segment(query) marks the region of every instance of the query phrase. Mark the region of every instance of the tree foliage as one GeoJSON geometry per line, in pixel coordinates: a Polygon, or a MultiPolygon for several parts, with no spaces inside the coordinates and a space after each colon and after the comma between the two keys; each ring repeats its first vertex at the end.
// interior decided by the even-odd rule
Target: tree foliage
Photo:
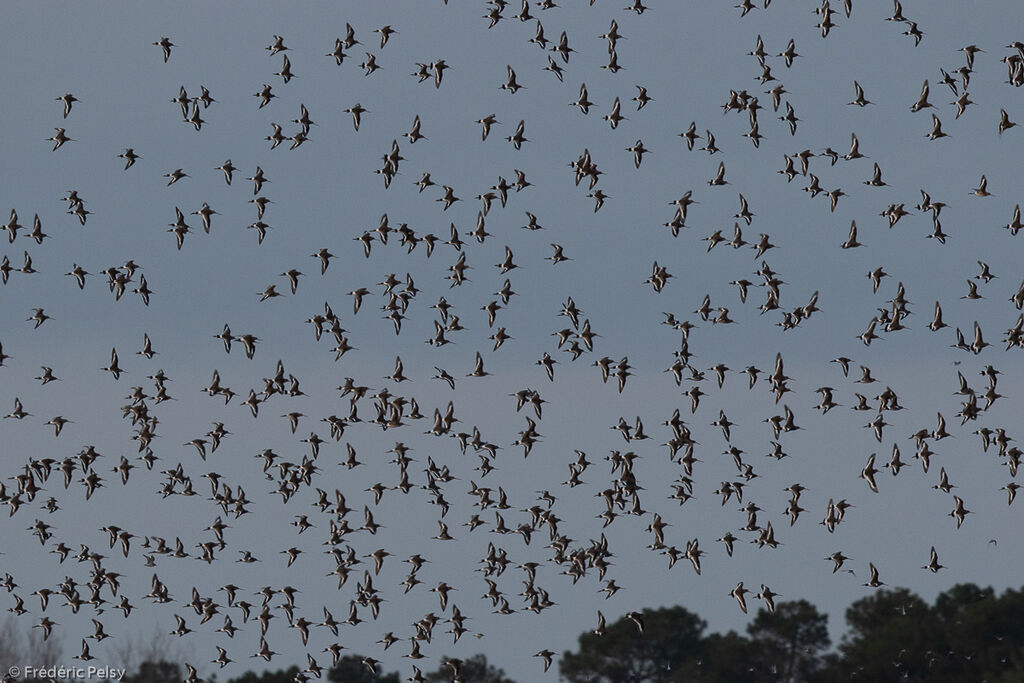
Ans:
{"type": "MultiPolygon", "coordinates": [[[[746,633],[706,633],[707,622],[682,606],[648,609],[622,617],[606,626],[602,635],[589,631],[579,635],[577,651],[564,651],[558,662],[560,677],[569,683],[835,683],[848,680],[953,682],[985,680],[995,683],[1020,683],[1024,678],[1024,591],[1011,589],[998,596],[994,590],[964,582],[938,595],[932,605],[906,588],[880,589],[852,603],[845,612],[846,633],[832,651],[826,616],[805,600],[779,601],[773,614],[761,608],[746,628],[746,633]]],[[[162,638],[129,638],[116,654],[135,663],[124,678],[124,683],[179,683],[183,678],[182,659],[162,638]]],[[[325,683],[401,683],[399,673],[385,673],[378,663],[376,675],[370,671],[363,656],[349,653],[324,673],[325,683]]],[[[503,670],[490,664],[483,653],[460,661],[458,679],[466,683],[515,683],[503,670]]],[[[39,645],[9,620],[0,622],[0,654],[17,655],[25,648],[39,645]]],[[[227,683],[293,683],[301,669],[295,665],[275,671],[246,672],[227,683]]],[[[427,683],[447,683],[452,680],[452,669],[443,657],[435,670],[422,674],[427,683]]],[[[50,655],[60,657],[58,646],[50,655]]]]}
{"type": "MultiPolygon", "coordinates": [[[[477,654],[461,661],[459,665],[460,678],[465,683],[516,683],[506,676],[505,672],[501,669],[489,664],[487,658],[484,654],[477,654]]],[[[451,668],[446,663],[450,658],[444,657],[441,664],[437,670],[423,675],[429,683],[450,683],[453,677],[451,668]]]]}
{"type": "Polygon", "coordinates": [[[400,683],[399,675],[393,672],[384,674],[378,664],[375,676],[364,663],[364,657],[354,654],[341,657],[336,665],[330,668],[325,676],[330,683],[400,683]]]}
{"type": "Polygon", "coordinates": [[[134,673],[125,675],[121,683],[180,683],[184,677],[182,669],[179,664],[162,659],[158,660],[146,660],[140,664],[134,673]]]}
{"type": "Polygon", "coordinates": [[[1024,620],[1020,616],[1024,607],[1024,593],[1010,589],[998,598],[991,588],[980,588],[973,584],[958,584],[937,596],[934,605],[930,605],[907,589],[883,590],[853,603],[846,612],[848,631],[839,647],[838,655],[827,663],[819,680],[826,681],[848,680],[852,675],[867,680],[905,680],[950,683],[967,680],[1010,681],[1024,680],[1024,620]]]}
{"type": "Polygon", "coordinates": [[[837,648],[832,652],[826,616],[805,600],[777,602],[774,614],[762,608],[748,625],[745,637],[734,632],[705,634],[706,622],[682,607],[644,611],[644,635],[625,617],[608,626],[603,637],[588,632],[580,636],[578,651],[563,653],[559,670],[568,683],[675,683],[683,681],[704,681],[716,683],[760,683],[764,682],[827,683],[850,680],[956,682],[968,680],[986,680],[1007,683],[1024,679],[1024,590],[1008,590],[999,596],[991,589],[961,583],[938,595],[932,605],[906,588],[881,589],[851,604],[845,613],[847,630],[837,648]]]}
{"type": "Polygon", "coordinates": [[[811,680],[821,664],[821,655],[831,644],[827,626],[827,616],[818,612],[812,604],[804,600],[779,602],[773,614],[762,608],[747,628],[758,661],[766,668],[775,673],[780,681],[790,682],[811,680]]]}
{"type": "Polygon", "coordinates": [[[559,672],[571,683],[602,683],[671,681],[677,669],[687,664],[692,664],[700,657],[702,636],[707,623],[683,607],[645,609],[638,617],[644,628],[642,633],[634,621],[625,617],[608,626],[604,634],[584,633],[579,638],[579,653],[563,653],[559,672]]]}
{"type": "Polygon", "coordinates": [[[294,665],[286,669],[282,669],[274,671],[266,671],[258,675],[251,670],[236,678],[230,679],[227,683],[294,683],[295,677],[299,672],[299,667],[294,665]]]}

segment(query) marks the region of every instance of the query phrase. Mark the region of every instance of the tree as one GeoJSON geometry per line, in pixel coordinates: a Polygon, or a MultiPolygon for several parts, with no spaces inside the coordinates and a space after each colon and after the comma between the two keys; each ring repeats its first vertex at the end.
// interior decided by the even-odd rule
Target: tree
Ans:
{"type": "Polygon", "coordinates": [[[936,645],[941,646],[941,631],[937,627],[930,606],[918,596],[904,587],[891,590],[879,589],[872,594],[853,603],[845,612],[848,631],[839,647],[842,657],[838,665],[838,675],[847,678],[854,674],[863,680],[893,680],[903,676],[912,680],[926,676],[934,665],[936,645]]]}
{"type": "Polygon", "coordinates": [[[1008,591],[1001,597],[997,598],[992,588],[981,588],[973,584],[958,584],[937,596],[933,610],[942,631],[942,648],[938,655],[935,679],[941,681],[952,681],[969,679],[988,680],[1019,680],[1024,666],[1024,625],[1020,616],[1024,603],[1020,592],[1008,591]]]}
{"type": "Polygon", "coordinates": [[[971,582],[967,584],[958,584],[937,596],[935,602],[934,609],[936,616],[945,621],[955,620],[962,614],[969,611],[979,603],[987,601],[995,601],[994,591],[991,587],[981,588],[971,582]]]}
{"type": "MultiPolygon", "coordinates": [[[[1024,590],[1006,590],[1000,597],[991,589],[961,583],[938,595],[932,606],[906,588],[881,589],[851,604],[846,611],[847,631],[836,651],[831,651],[826,616],[805,600],[778,602],[774,614],[761,609],[747,628],[748,638],[734,632],[704,635],[705,622],[681,606],[629,614],[606,628],[603,637],[588,631],[580,636],[578,652],[565,652],[560,662],[560,674],[570,683],[836,683],[853,679],[867,681],[925,681],[939,683],[985,680],[995,683],[1020,683],[1024,676],[1024,590]]],[[[498,670],[493,678],[466,678],[467,683],[507,683],[498,670]]],[[[450,678],[431,673],[430,683],[444,683],[450,678]]]]}
{"type": "Polygon", "coordinates": [[[227,683],[293,683],[297,674],[299,673],[299,667],[294,665],[286,669],[282,669],[275,671],[265,671],[259,675],[252,671],[248,671],[236,678],[230,679],[227,683]]]}
{"type": "Polygon", "coordinates": [[[706,622],[684,608],[678,606],[670,608],[646,609],[638,616],[643,626],[643,634],[631,619],[624,617],[607,627],[603,637],[589,632],[579,636],[579,653],[565,652],[559,664],[560,674],[571,683],[659,683],[676,680],[677,671],[693,665],[701,655],[701,641],[706,622]]]}
{"type": "MultiPolygon", "coordinates": [[[[503,670],[489,664],[484,654],[477,654],[462,661],[459,667],[461,680],[465,683],[516,683],[507,677],[503,670]]],[[[435,671],[425,674],[425,679],[431,683],[449,683],[452,679],[452,669],[444,663],[452,658],[443,657],[441,666],[435,671]]]]}
{"type": "Polygon", "coordinates": [[[341,657],[336,665],[328,670],[326,678],[331,683],[400,683],[399,675],[393,672],[385,674],[379,670],[375,676],[363,662],[364,657],[356,654],[352,654],[341,657]]]}
{"type": "Polygon", "coordinates": [[[831,643],[828,633],[828,618],[805,600],[779,602],[774,614],[762,608],[746,629],[763,669],[774,671],[779,681],[793,683],[809,681],[821,665],[821,654],[828,649],[831,643]]]}
{"type": "Polygon", "coordinates": [[[822,682],[847,681],[853,675],[862,680],[925,680],[936,683],[955,683],[966,680],[985,680],[1004,683],[1024,680],[1024,621],[1019,617],[1024,608],[1024,592],[1009,590],[997,598],[991,588],[980,588],[973,584],[960,584],[939,595],[932,607],[906,589],[883,590],[852,604],[846,613],[849,629],[837,653],[826,657],[824,666],[817,680],[822,682]]]}
{"type": "Polygon", "coordinates": [[[13,663],[30,663],[34,666],[43,668],[52,666],[60,663],[63,649],[62,640],[58,635],[54,634],[45,640],[40,629],[30,628],[22,629],[14,617],[9,616],[0,623],[0,662],[13,663]]]}
{"type": "Polygon", "coordinates": [[[125,675],[121,683],[180,683],[184,677],[181,666],[177,663],[161,659],[157,660],[151,660],[147,659],[140,664],[134,673],[125,675]]]}
{"type": "Polygon", "coordinates": [[[122,681],[130,683],[179,683],[184,676],[179,663],[187,661],[198,664],[199,659],[196,655],[192,644],[183,642],[181,638],[173,638],[164,631],[155,628],[148,637],[134,631],[112,640],[108,648],[114,665],[127,671],[122,681]]]}
{"type": "Polygon", "coordinates": [[[673,680],[682,683],[688,681],[699,681],[709,683],[758,683],[763,680],[778,680],[773,677],[766,678],[759,675],[759,658],[755,643],[733,631],[723,634],[713,633],[706,637],[702,644],[703,656],[695,662],[692,668],[686,667],[678,669],[673,680]]]}

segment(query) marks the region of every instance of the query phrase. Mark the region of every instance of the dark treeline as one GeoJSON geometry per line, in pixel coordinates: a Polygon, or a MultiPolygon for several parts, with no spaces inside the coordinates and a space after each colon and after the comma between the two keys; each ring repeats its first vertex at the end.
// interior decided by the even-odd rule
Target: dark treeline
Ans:
{"type": "MultiPolygon", "coordinates": [[[[847,631],[834,649],[829,636],[826,616],[805,600],[777,602],[773,613],[761,607],[744,633],[707,633],[707,622],[682,606],[643,610],[606,625],[602,633],[581,633],[576,651],[565,651],[548,674],[542,674],[543,658],[536,659],[537,674],[530,680],[545,680],[557,666],[561,679],[573,683],[679,683],[695,681],[722,683],[873,681],[899,681],[1019,683],[1024,680],[1024,591],[1008,589],[1001,595],[973,584],[960,584],[938,595],[932,605],[906,588],[880,589],[850,605],[845,614],[847,631]]],[[[249,671],[227,683],[293,683],[323,679],[329,683],[401,683],[399,673],[382,671],[376,660],[349,653],[331,667],[297,666],[259,674],[249,671]]],[[[481,655],[462,660],[441,659],[436,669],[408,679],[436,683],[516,683],[481,655]]],[[[179,683],[184,677],[177,663],[146,662],[123,683],[179,683]]]]}

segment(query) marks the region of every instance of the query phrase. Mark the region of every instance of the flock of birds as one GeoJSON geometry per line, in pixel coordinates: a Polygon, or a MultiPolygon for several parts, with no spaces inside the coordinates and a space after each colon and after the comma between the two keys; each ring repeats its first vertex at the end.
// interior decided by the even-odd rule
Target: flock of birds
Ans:
{"type": "MultiPolygon", "coordinates": [[[[608,600],[629,586],[628,575],[616,575],[614,530],[628,526],[649,540],[645,562],[682,560],[699,576],[708,555],[717,567],[727,563],[739,542],[776,550],[781,545],[767,507],[771,494],[756,481],[788,457],[786,438],[833,411],[854,413],[878,451],[864,457],[860,506],[908,467],[919,466],[947,499],[956,529],[971,525],[971,502],[957,494],[952,460],[933,471],[931,460],[946,441],[971,432],[977,441],[956,440],[958,450],[980,450],[987,459],[971,467],[1005,467],[1007,476],[1000,492],[1012,507],[1022,452],[1012,437],[1013,424],[987,424],[987,411],[1000,399],[999,348],[1015,354],[1024,347],[1024,286],[999,290],[1014,274],[997,273],[982,259],[960,299],[1005,298],[1006,323],[998,332],[973,320],[944,320],[943,301],[935,301],[930,322],[908,325],[925,305],[880,266],[865,274],[873,293],[893,292],[863,326],[847,336],[864,351],[862,359],[834,358],[836,385],[816,388],[818,417],[793,407],[809,394],[781,350],[769,367],[707,365],[713,346],[701,346],[700,334],[709,328],[774,326],[786,331],[840,318],[834,291],[806,292],[799,304],[785,296],[784,279],[768,262],[784,239],[765,232],[746,240],[744,229],[761,220],[741,192],[732,226],[696,238],[687,220],[704,193],[728,192],[726,161],[713,160],[707,189],[688,189],[677,195],[669,182],[649,190],[669,198],[664,227],[684,246],[708,252],[732,248],[753,250],[756,272],[730,281],[745,308],[749,294],[764,292],[759,317],[699,294],[694,309],[667,311],[651,334],[672,335],[675,349],[662,358],[629,358],[627,349],[602,348],[602,330],[616,325],[615,315],[587,301],[587,281],[576,282],[574,294],[553,290],[539,305],[534,335],[550,340],[531,368],[512,378],[497,372],[486,384],[486,408],[502,421],[523,424],[514,439],[459,420],[465,387],[491,375],[486,368],[517,337],[531,334],[502,324],[516,306],[516,269],[566,268],[577,256],[567,245],[542,239],[527,251],[506,246],[498,264],[481,262],[483,245],[503,241],[488,223],[521,193],[528,198],[546,191],[529,180],[548,171],[524,166],[502,175],[473,198],[480,203],[471,227],[452,222],[446,231],[393,220],[385,210],[378,224],[325,245],[311,245],[308,263],[283,267],[280,279],[252,292],[267,307],[273,299],[301,296],[302,284],[314,277],[339,277],[334,261],[403,263],[411,270],[404,277],[388,273],[380,283],[352,283],[349,305],[326,302],[305,320],[317,342],[330,347],[322,372],[304,379],[288,370],[289,359],[272,360],[269,375],[235,378],[235,390],[214,367],[207,387],[178,387],[156,362],[162,340],[145,332],[142,346],[126,364],[115,347],[103,372],[116,381],[146,377],[130,388],[119,413],[129,423],[136,453],[130,456],[75,444],[73,415],[48,415],[46,402],[26,402],[4,381],[10,407],[1,427],[10,430],[13,422],[51,428],[56,438],[48,452],[8,454],[0,499],[10,510],[3,530],[4,553],[26,545],[25,530],[70,574],[58,585],[40,585],[31,574],[5,573],[10,613],[31,620],[47,639],[56,631],[81,643],[75,658],[86,662],[137,610],[175,619],[171,635],[203,637],[185,683],[196,683],[206,663],[238,668],[302,645],[307,662],[295,680],[317,678],[344,654],[350,629],[375,630],[378,618],[413,618],[403,612],[403,594],[436,593],[438,606],[423,617],[387,631],[362,662],[375,674],[398,643],[411,663],[411,681],[423,681],[419,660],[438,655],[435,628],[441,626],[456,644],[465,635],[481,637],[469,624],[490,611],[500,616],[556,608],[550,592],[590,592],[596,584],[608,600]],[[593,368],[610,393],[631,396],[636,382],[675,382],[679,403],[668,407],[624,399],[622,406],[644,408],[643,414],[618,417],[605,453],[550,451],[541,432],[548,401],[544,386],[574,381],[562,377],[575,362],[593,368]],[[909,444],[898,412],[905,408],[885,376],[875,377],[868,363],[877,341],[899,334],[932,335],[920,342],[964,351],[952,380],[959,412],[939,410],[933,424],[915,426],[909,444]],[[219,559],[249,565],[324,563],[338,593],[319,595],[302,584],[218,586],[178,581],[174,561],[190,557],[209,566],[219,559]],[[97,530],[75,528],[74,509],[84,513],[120,496],[179,498],[210,514],[205,529],[182,528],[173,540],[127,520],[97,530]],[[727,406],[709,414],[701,399],[741,380],[751,391],[768,389],[779,408],[764,420],[769,452],[757,454],[739,447],[727,406]],[[435,554],[408,553],[388,541],[384,499],[405,493],[425,516],[436,515],[435,554]],[[162,437],[160,413],[166,401],[194,401],[201,390],[230,416],[182,444],[162,437]],[[681,536],[696,500],[741,505],[737,524],[715,539],[681,536]],[[256,507],[293,519],[295,538],[263,538],[272,551],[240,547],[234,540],[256,507]],[[502,479],[502,469],[516,455],[537,462],[566,461],[569,477],[560,483],[537,474],[535,498],[502,479]],[[426,571],[430,564],[444,566],[448,543],[475,543],[486,534],[486,551],[476,570],[481,577],[426,571]],[[230,443],[238,432],[281,429],[294,445],[291,452],[238,452],[230,443]],[[391,328],[406,357],[428,358],[407,369],[400,354],[382,381],[358,356],[387,345],[391,328]],[[392,480],[359,491],[349,487],[364,461],[390,458],[392,480]],[[301,403],[311,384],[337,384],[328,377],[337,369],[348,375],[334,393],[335,405],[301,403]],[[450,260],[444,280],[416,282],[412,256],[450,260]],[[668,456],[676,478],[648,480],[636,462],[668,456]],[[483,289],[489,302],[476,311],[456,307],[455,291],[483,289]],[[121,586],[127,578],[153,567],[149,594],[132,594],[121,586]],[[397,559],[409,567],[400,585],[381,585],[377,577],[397,559]],[[735,467],[716,484],[703,472],[723,452],[735,467]],[[433,335],[416,339],[403,327],[406,321],[433,317],[433,335]],[[428,355],[452,344],[461,366],[440,367],[428,355]],[[598,501],[587,507],[559,503],[577,486],[598,501]],[[380,303],[385,333],[364,323],[369,302],[380,303]],[[90,614],[90,634],[61,626],[72,614],[90,614]],[[347,439],[369,434],[377,452],[359,452],[347,439]],[[428,386],[431,396],[451,396],[422,408],[413,392],[428,386]],[[585,543],[572,537],[600,519],[601,531],[585,543]],[[720,432],[720,443],[695,438],[709,423],[720,432]],[[981,385],[964,372],[977,357],[981,385]],[[498,272],[499,289],[491,295],[488,273],[498,272]]],[[[202,118],[213,107],[250,107],[285,116],[283,101],[295,101],[293,128],[271,123],[272,133],[259,142],[295,150],[334,130],[359,130],[390,98],[404,95],[385,75],[397,67],[377,60],[416,26],[349,26],[326,53],[274,34],[266,50],[280,67],[254,92],[256,102],[220,102],[205,85],[172,98],[183,121],[204,136],[212,125],[202,118]],[[381,81],[378,102],[314,113],[296,98],[303,69],[316,58],[381,81]]],[[[618,13],[603,36],[580,35],[552,1],[488,1],[480,30],[523,32],[524,49],[541,49],[546,66],[531,69],[526,58],[502,68],[493,86],[516,99],[538,78],[556,78],[582,117],[599,107],[575,68],[576,53],[601,51],[616,78],[643,78],[641,64],[619,65],[620,32],[618,13]]],[[[44,233],[43,225],[59,225],[50,207],[40,206],[30,222],[12,208],[5,228],[11,245],[35,244],[3,256],[0,273],[5,286],[20,278],[54,279],[91,295],[138,296],[138,307],[159,307],[166,283],[149,283],[145,264],[132,259],[93,271],[75,263],[62,273],[35,269],[33,256],[62,239],[66,225],[44,233]]],[[[797,136],[801,93],[788,93],[779,70],[802,68],[796,39],[771,54],[759,35],[748,56],[763,93],[737,86],[722,93],[724,114],[746,118],[748,142],[731,139],[723,147],[752,144],[763,155],[761,123],[773,137],[797,136]]],[[[444,169],[418,172],[419,181],[398,181],[420,147],[432,144],[430,118],[417,115],[408,131],[399,131],[375,168],[348,171],[378,176],[390,193],[433,194],[441,216],[477,188],[457,188],[438,180],[444,169]]],[[[808,196],[828,198],[825,219],[849,194],[825,182],[832,168],[841,163],[873,165],[863,185],[887,187],[883,149],[872,160],[862,152],[856,132],[848,152],[817,148],[783,154],[780,191],[796,180],[808,196]]],[[[935,85],[955,96],[953,116],[993,119],[990,132],[1012,145],[1016,125],[1007,107],[974,112],[968,92],[976,69],[994,70],[1001,45],[962,45],[957,68],[940,69],[935,85]]],[[[216,168],[183,168],[163,172],[166,183],[240,183],[252,188],[255,220],[247,226],[262,246],[272,228],[272,166],[239,168],[229,158],[216,168]]],[[[836,536],[852,504],[847,497],[816,501],[808,522],[800,496],[810,488],[797,481],[784,490],[790,495],[782,519],[795,531],[786,539],[794,546],[817,523],[836,536]]],[[[628,147],[629,161],[638,172],[651,154],[726,155],[711,128],[695,121],[679,133],[680,140],[639,140],[628,147]]],[[[191,211],[166,203],[168,257],[188,251],[198,234],[229,229],[208,201],[191,211]]],[[[613,132],[645,117],[668,117],[658,99],[669,100],[650,83],[622,86],[635,95],[600,103],[613,132]]],[[[586,149],[568,164],[572,180],[592,202],[582,216],[627,201],[586,149]]],[[[196,346],[244,354],[255,369],[269,362],[259,352],[271,329],[241,330],[220,322],[196,346]]],[[[58,156],[90,135],[74,126],[79,110],[102,100],[102,93],[67,93],[56,98],[61,125],[47,141],[58,156]]],[[[679,307],[675,255],[661,252],[630,297],[664,296],[664,308],[679,307]]],[[[882,223],[893,229],[906,216],[923,215],[931,219],[928,237],[944,245],[943,209],[948,206],[922,189],[914,208],[910,199],[881,210],[882,223]]],[[[485,144],[497,125],[516,151],[532,145],[526,120],[513,121],[498,111],[463,122],[485,144]]],[[[865,588],[883,586],[884,558],[848,557],[841,549],[822,559],[822,573],[853,573],[853,561],[866,571],[865,588]]],[[[931,142],[949,136],[942,126],[950,121],[927,79],[908,110],[931,113],[931,142]]],[[[462,66],[442,59],[413,64],[411,78],[443,90],[462,66]]],[[[851,0],[840,11],[825,0],[814,11],[822,39],[857,19],[851,0]]],[[[87,230],[106,216],[93,216],[85,193],[69,189],[61,199],[69,222],[87,230]]],[[[3,346],[0,338],[0,372],[40,365],[28,341],[3,346]]],[[[1024,83],[1024,43],[1014,42],[998,57],[1007,69],[1008,98],[1024,83]]],[[[734,599],[745,614],[749,595],[773,612],[778,594],[762,581],[756,593],[741,580],[723,599],[734,599]]],[[[160,173],[160,160],[128,146],[119,155],[124,173],[160,173]]],[[[927,35],[896,1],[886,20],[905,27],[913,50],[927,35]]],[[[824,256],[840,268],[845,251],[863,248],[855,219],[845,240],[824,256]]],[[[152,44],[170,68],[189,39],[162,37],[152,44]]],[[[23,323],[42,336],[61,323],[38,307],[23,323]]],[[[60,392],[59,359],[45,359],[36,381],[60,392]]],[[[659,15],[637,0],[625,8],[633,27],[659,15]]],[[[956,201],[986,201],[992,195],[986,177],[956,201]]],[[[851,82],[852,108],[873,104],[860,81],[851,82]]],[[[549,648],[530,652],[547,672],[557,654],[549,648]]],[[[527,235],[552,227],[527,209],[527,235]]],[[[922,570],[937,572],[945,568],[934,544],[922,570]]],[[[736,7],[743,18],[771,8],[745,0],[736,7]]],[[[1005,228],[1008,237],[1023,229],[1019,204],[1005,228]]],[[[643,634],[641,604],[622,612],[643,634]]],[[[448,658],[452,682],[461,680],[459,659],[448,658]]],[[[605,615],[599,609],[594,634],[605,633],[605,615]]],[[[613,12],[592,0],[590,11],[613,12]]],[[[433,224],[437,215],[425,216],[416,223],[433,224]]]]}

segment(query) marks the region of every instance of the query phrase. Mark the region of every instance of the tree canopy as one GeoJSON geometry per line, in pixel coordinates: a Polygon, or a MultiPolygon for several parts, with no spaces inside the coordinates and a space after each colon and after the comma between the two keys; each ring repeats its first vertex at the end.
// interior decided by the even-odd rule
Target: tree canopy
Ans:
{"type": "MultiPolygon", "coordinates": [[[[458,666],[460,678],[465,683],[516,683],[505,675],[504,671],[488,663],[487,657],[483,654],[477,654],[471,657],[461,661],[458,666]]],[[[425,678],[428,683],[447,683],[452,680],[452,668],[445,663],[452,659],[444,656],[441,666],[435,671],[425,674],[425,678]]]]}
{"type": "MultiPolygon", "coordinates": [[[[849,605],[845,613],[846,631],[834,650],[829,636],[827,616],[806,600],[777,601],[773,613],[762,607],[746,627],[746,633],[707,633],[707,622],[681,605],[629,613],[604,626],[600,633],[589,631],[579,635],[577,650],[563,652],[557,663],[561,679],[570,683],[675,683],[690,682],[725,683],[833,683],[852,680],[954,682],[983,679],[995,683],[1020,683],[1024,678],[1024,590],[1009,589],[999,596],[994,590],[964,582],[938,595],[932,605],[906,588],[879,589],[849,605]]],[[[443,656],[434,667],[419,666],[426,683],[449,683],[456,670],[463,683],[517,683],[502,670],[490,664],[483,653],[457,661],[443,656]]],[[[328,683],[400,683],[401,677],[376,663],[376,674],[365,664],[375,661],[358,654],[347,654],[322,675],[328,683]]],[[[145,660],[123,679],[128,683],[176,683],[182,679],[181,666],[159,657],[145,660]]],[[[247,672],[227,683],[286,683],[315,679],[295,665],[275,671],[247,672]]],[[[529,680],[554,680],[554,671],[544,676],[537,661],[537,674],[529,680]]]]}

